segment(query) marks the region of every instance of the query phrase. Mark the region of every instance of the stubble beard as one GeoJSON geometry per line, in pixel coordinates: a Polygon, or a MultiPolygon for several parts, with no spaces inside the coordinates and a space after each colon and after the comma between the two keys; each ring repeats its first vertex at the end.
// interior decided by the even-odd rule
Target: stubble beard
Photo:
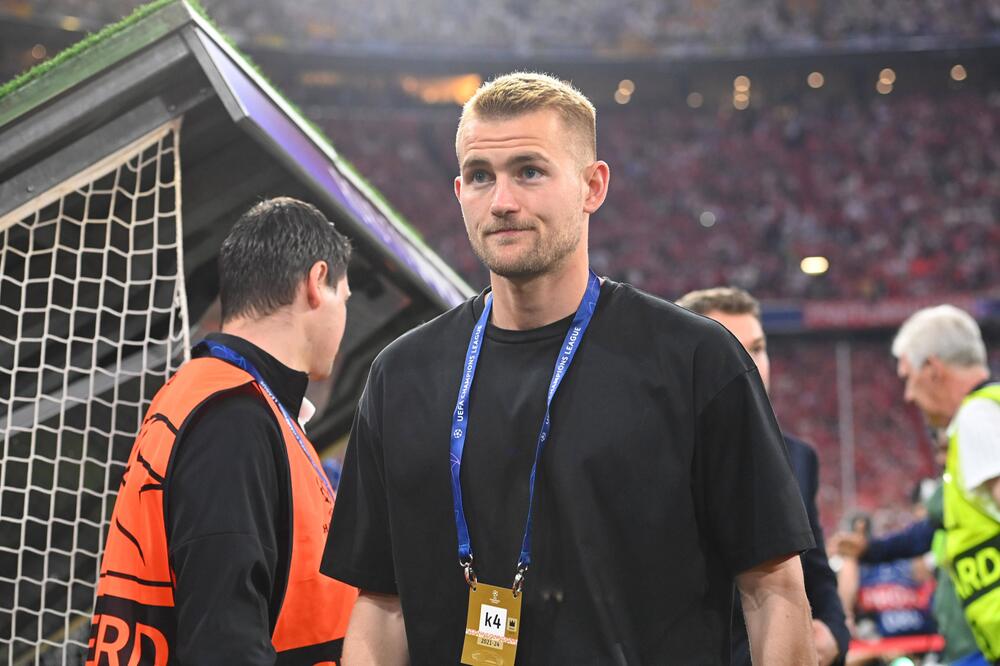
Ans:
{"type": "Polygon", "coordinates": [[[535,240],[531,247],[512,257],[504,257],[502,252],[497,252],[489,243],[487,239],[477,235],[470,234],[470,243],[475,254],[491,273],[509,279],[522,279],[540,276],[556,270],[577,247],[581,239],[583,225],[567,222],[558,233],[547,239],[535,235],[535,240]]]}

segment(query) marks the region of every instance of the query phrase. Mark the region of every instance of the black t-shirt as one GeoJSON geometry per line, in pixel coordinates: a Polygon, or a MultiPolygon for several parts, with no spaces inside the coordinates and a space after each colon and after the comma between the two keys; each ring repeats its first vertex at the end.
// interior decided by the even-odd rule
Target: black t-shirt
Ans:
{"type": "MultiPolygon", "coordinates": [[[[797,481],[811,527],[816,546],[801,554],[801,561],[805,589],[814,619],[822,621],[830,630],[838,646],[839,654],[833,666],[842,666],[845,662],[851,635],[846,625],[844,610],[837,591],[837,579],[829,564],[826,551],[816,503],[819,480],[819,462],[816,452],[806,443],[786,434],[784,438],[793,473],[797,481]]],[[[731,666],[751,666],[750,648],[742,609],[735,605],[733,617],[732,644],[733,648],[731,666]]]]}
{"type": "MultiPolygon", "coordinates": [[[[623,285],[605,279],[595,315],[553,403],[551,434],[539,465],[535,502],[533,564],[526,577],[518,655],[518,664],[728,664],[733,575],[772,558],[812,547],[811,532],[775,421],[754,364],[734,338],[717,323],[623,285]]],[[[366,590],[400,595],[412,663],[438,666],[459,663],[469,595],[459,563],[449,472],[449,432],[469,336],[484,303],[481,295],[405,335],[384,350],[373,365],[352,431],[322,572],[366,590]]],[[[470,399],[468,432],[462,469],[462,490],[479,580],[498,585],[511,585],[522,540],[528,500],[528,479],[544,411],[545,395],[559,349],[571,318],[530,332],[488,329],[470,399]]]]}

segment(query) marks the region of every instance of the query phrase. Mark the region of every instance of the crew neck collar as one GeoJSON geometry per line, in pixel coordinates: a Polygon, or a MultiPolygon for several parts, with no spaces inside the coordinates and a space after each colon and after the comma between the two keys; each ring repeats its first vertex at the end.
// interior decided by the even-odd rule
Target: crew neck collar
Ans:
{"type": "MultiPolygon", "coordinates": [[[[501,328],[494,325],[491,319],[487,326],[486,335],[487,339],[504,343],[526,343],[544,340],[551,338],[562,338],[565,334],[573,320],[575,313],[566,317],[538,328],[523,330],[514,330],[501,328]]],[[[485,303],[486,296],[492,291],[487,285],[470,303],[470,315],[474,323],[481,316],[485,303]]],[[[604,279],[601,289],[602,296],[607,293],[615,283],[608,279],[604,279]]]]}

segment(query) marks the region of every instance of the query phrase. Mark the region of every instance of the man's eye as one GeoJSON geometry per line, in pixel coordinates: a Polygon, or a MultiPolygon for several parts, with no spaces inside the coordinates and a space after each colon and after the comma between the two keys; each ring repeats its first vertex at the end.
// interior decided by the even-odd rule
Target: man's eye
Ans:
{"type": "Polygon", "coordinates": [[[482,170],[477,170],[472,173],[471,178],[472,182],[481,183],[486,182],[488,178],[488,174],[482,170]]]}
{"type": "Polygon", "coordinates": [[[525,179],[533,179],[538,177],[542,174],[539,170],[532,167],[526,167],[522,173],[525,179]]]}

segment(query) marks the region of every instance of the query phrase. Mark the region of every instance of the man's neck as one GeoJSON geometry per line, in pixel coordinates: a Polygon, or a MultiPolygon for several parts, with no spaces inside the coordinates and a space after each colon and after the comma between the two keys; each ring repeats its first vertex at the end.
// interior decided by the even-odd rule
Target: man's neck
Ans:
{"type": "Polygon", "coordinates": [[[575,314],[586,290],[589,276],[589,266],[584,262],[552,273],[526,278],[506,278],[490,273],[493,298],[492,323],[499,328],[510,330],[529,330],[538,328],[575,314]]]}
{"type": "Polygon", "coordinates": [[[962,368],[953,366],[950,381],[949,395],[953,396],[954,402],[951,412],[952,416],[957,413],[962,404],[971,392],[990,377],[989,371],[986,367],[976,366],[962,368]]]}
{"type": "Polygon", "coordinates": [[[223,324],[222,333],[237,336],[253,344],[273,357],[288,368],[303,372],[309,372],[307,357],[296,341],[302,339],[286,317],[272,316],[260,319],[242,318],[232,320],[223,324]]]}
{"type": "Polygon", "coordinates": [[[974,366],[962,369],[956,374],[956,379],[960,386],[960,388],[964,390],[963,397],[969,394],[981,384],[985,382],[991,377],[988,368],[980,366],[974,366]]]}

